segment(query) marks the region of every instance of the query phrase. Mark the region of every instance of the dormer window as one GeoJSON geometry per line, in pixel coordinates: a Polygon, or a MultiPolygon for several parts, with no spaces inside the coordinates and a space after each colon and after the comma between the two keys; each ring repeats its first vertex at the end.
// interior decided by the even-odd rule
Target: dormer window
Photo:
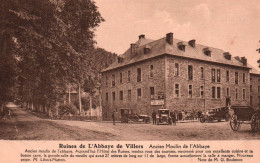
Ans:
{"type": "Polygon", "coordinates": [[[231,54],[229,52],[225,52],[224,54],[223,52],[224,57],[228,60],[231,60],[231,54]]]}
{"type": "Polygon", "coordinates": [[[204,48],[203,51],[205,55],[210,56],[211,56],[211,50],[208,48],[204,48]]]}
{"type": "Polygon", "coordinates": [[[122,63],[123,62],[123,58],[122,57],[118,57],[117,59],[118,63],[122,63]]]}
{"type": "Polygon", "coordinates": [[[144,48],[144,54],[146,54],[150,52],[151,48],[150,46],[146,45],[144,48]]]}
{"type": "Polygon", "coordinates": [[[196,40],[192,39],[194,40],[191,40],[188,42],[191,47],[195,48],[196,44],[196,40]]]}
{"type": "Polygon", "coordinates": [[[185,46],[187,46],[183,43],[185,42],[180,42],[177,44],[179,49],[183,51],[185,51],[185,46]]]}

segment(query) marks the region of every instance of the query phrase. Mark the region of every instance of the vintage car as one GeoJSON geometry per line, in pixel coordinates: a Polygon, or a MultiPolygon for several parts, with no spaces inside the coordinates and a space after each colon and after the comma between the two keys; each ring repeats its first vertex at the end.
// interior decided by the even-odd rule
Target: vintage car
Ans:
{"type": "Polygon", "coordinates": [[[150,123],[150,117],[147,115],[139,115],[136,113],[134,113],[134,109],[127,108],[123,108],[119,110],[121,110],[121,122],[124,123],[128,123],[130,121],[135,122],[139,122],[150,123]]]}
{"type": "Polygon", "coordinates": [[[169,109],[160,109],[159,108],[158,113],[156,116],[156,121],[157,125],[162,124],[167,124],[171,125],[172,124],[172,120],[170,116],[170,112],[169,109]]]}
{"type": "Polygon", "coordinates": [[[200,121],[201,123],[208,122],[213,122],[214,120],[218,120],[220,122],[223,118],[225,121],[229,121],[230,118],[229,109],[228,107],[222,107],[218,108],[210,109],[208,111],[203,113],[200,117],[200,121]]]}

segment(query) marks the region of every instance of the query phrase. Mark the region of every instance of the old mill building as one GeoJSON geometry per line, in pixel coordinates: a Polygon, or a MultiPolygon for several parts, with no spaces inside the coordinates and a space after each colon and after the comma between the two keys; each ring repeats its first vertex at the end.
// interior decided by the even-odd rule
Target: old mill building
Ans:
{"type": "Polygon", "coordinates": [[[204,111],[211,108],[226,106],[229,102],[233,105],[250,105],[250,76],[249,72],[251,68],[247,64],[247,59],[244,57],[234,57],[228,52],[215,48],[197,44],[195,40],[186,41],[182,41],[174,38],[173,33],[168,33],[167,36],[157,40],[146,39],[144,35],[140,35],[138,41],[130,45],[126,52],[118,57],[116,62],[112,64],[107,68],[102,71],[102,96],[103,118],[111,118],[112,111],[118,111],[122,108],[132,108],[136,113],[151,115],[152,111],[163,107],[168,109],[177,111],[184,110],[204,111]]]}

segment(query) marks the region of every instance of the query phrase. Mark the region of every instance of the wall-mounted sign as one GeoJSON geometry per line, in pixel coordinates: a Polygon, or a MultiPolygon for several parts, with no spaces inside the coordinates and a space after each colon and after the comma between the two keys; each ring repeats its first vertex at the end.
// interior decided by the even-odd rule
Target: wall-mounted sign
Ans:
{"type": "Polygon", "coordinates": [[[164,99],[165,97],[164,92],[158,92],[158,99],[164,99]]]}
{"type": "Polygon", "coordinates": [[[153,99],[155,100],[151,100],[151,105],[164,105],[164,99],[153,99]]]}

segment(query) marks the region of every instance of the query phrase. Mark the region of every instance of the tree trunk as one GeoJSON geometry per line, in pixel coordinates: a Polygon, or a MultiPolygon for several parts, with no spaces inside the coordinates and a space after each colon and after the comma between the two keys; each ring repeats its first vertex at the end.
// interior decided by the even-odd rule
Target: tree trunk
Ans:
{"type": "Polygon", "coordinates": [[[80,115],[82,115],[82,110],[81,97],[81,91],[80,82],[78,85],[78,93],[79,101],[79,105],[80,115]]]}
{"type": "Polygon", "coordinates": [[[71,95],[70,94],[71,88],[69,86],[69,90],[68,94],[69,92],[68,97],[68,102],[70,105],[71,101],[71,95]]]}
{"type": "Polygon", "coordinates": [[[89,106],[90,112],[90,116],[92,116],[92,108],[93,104],[92,103],[93,101],[91,93],[89,96],[90,102],[90,108],[89,106]]]}

